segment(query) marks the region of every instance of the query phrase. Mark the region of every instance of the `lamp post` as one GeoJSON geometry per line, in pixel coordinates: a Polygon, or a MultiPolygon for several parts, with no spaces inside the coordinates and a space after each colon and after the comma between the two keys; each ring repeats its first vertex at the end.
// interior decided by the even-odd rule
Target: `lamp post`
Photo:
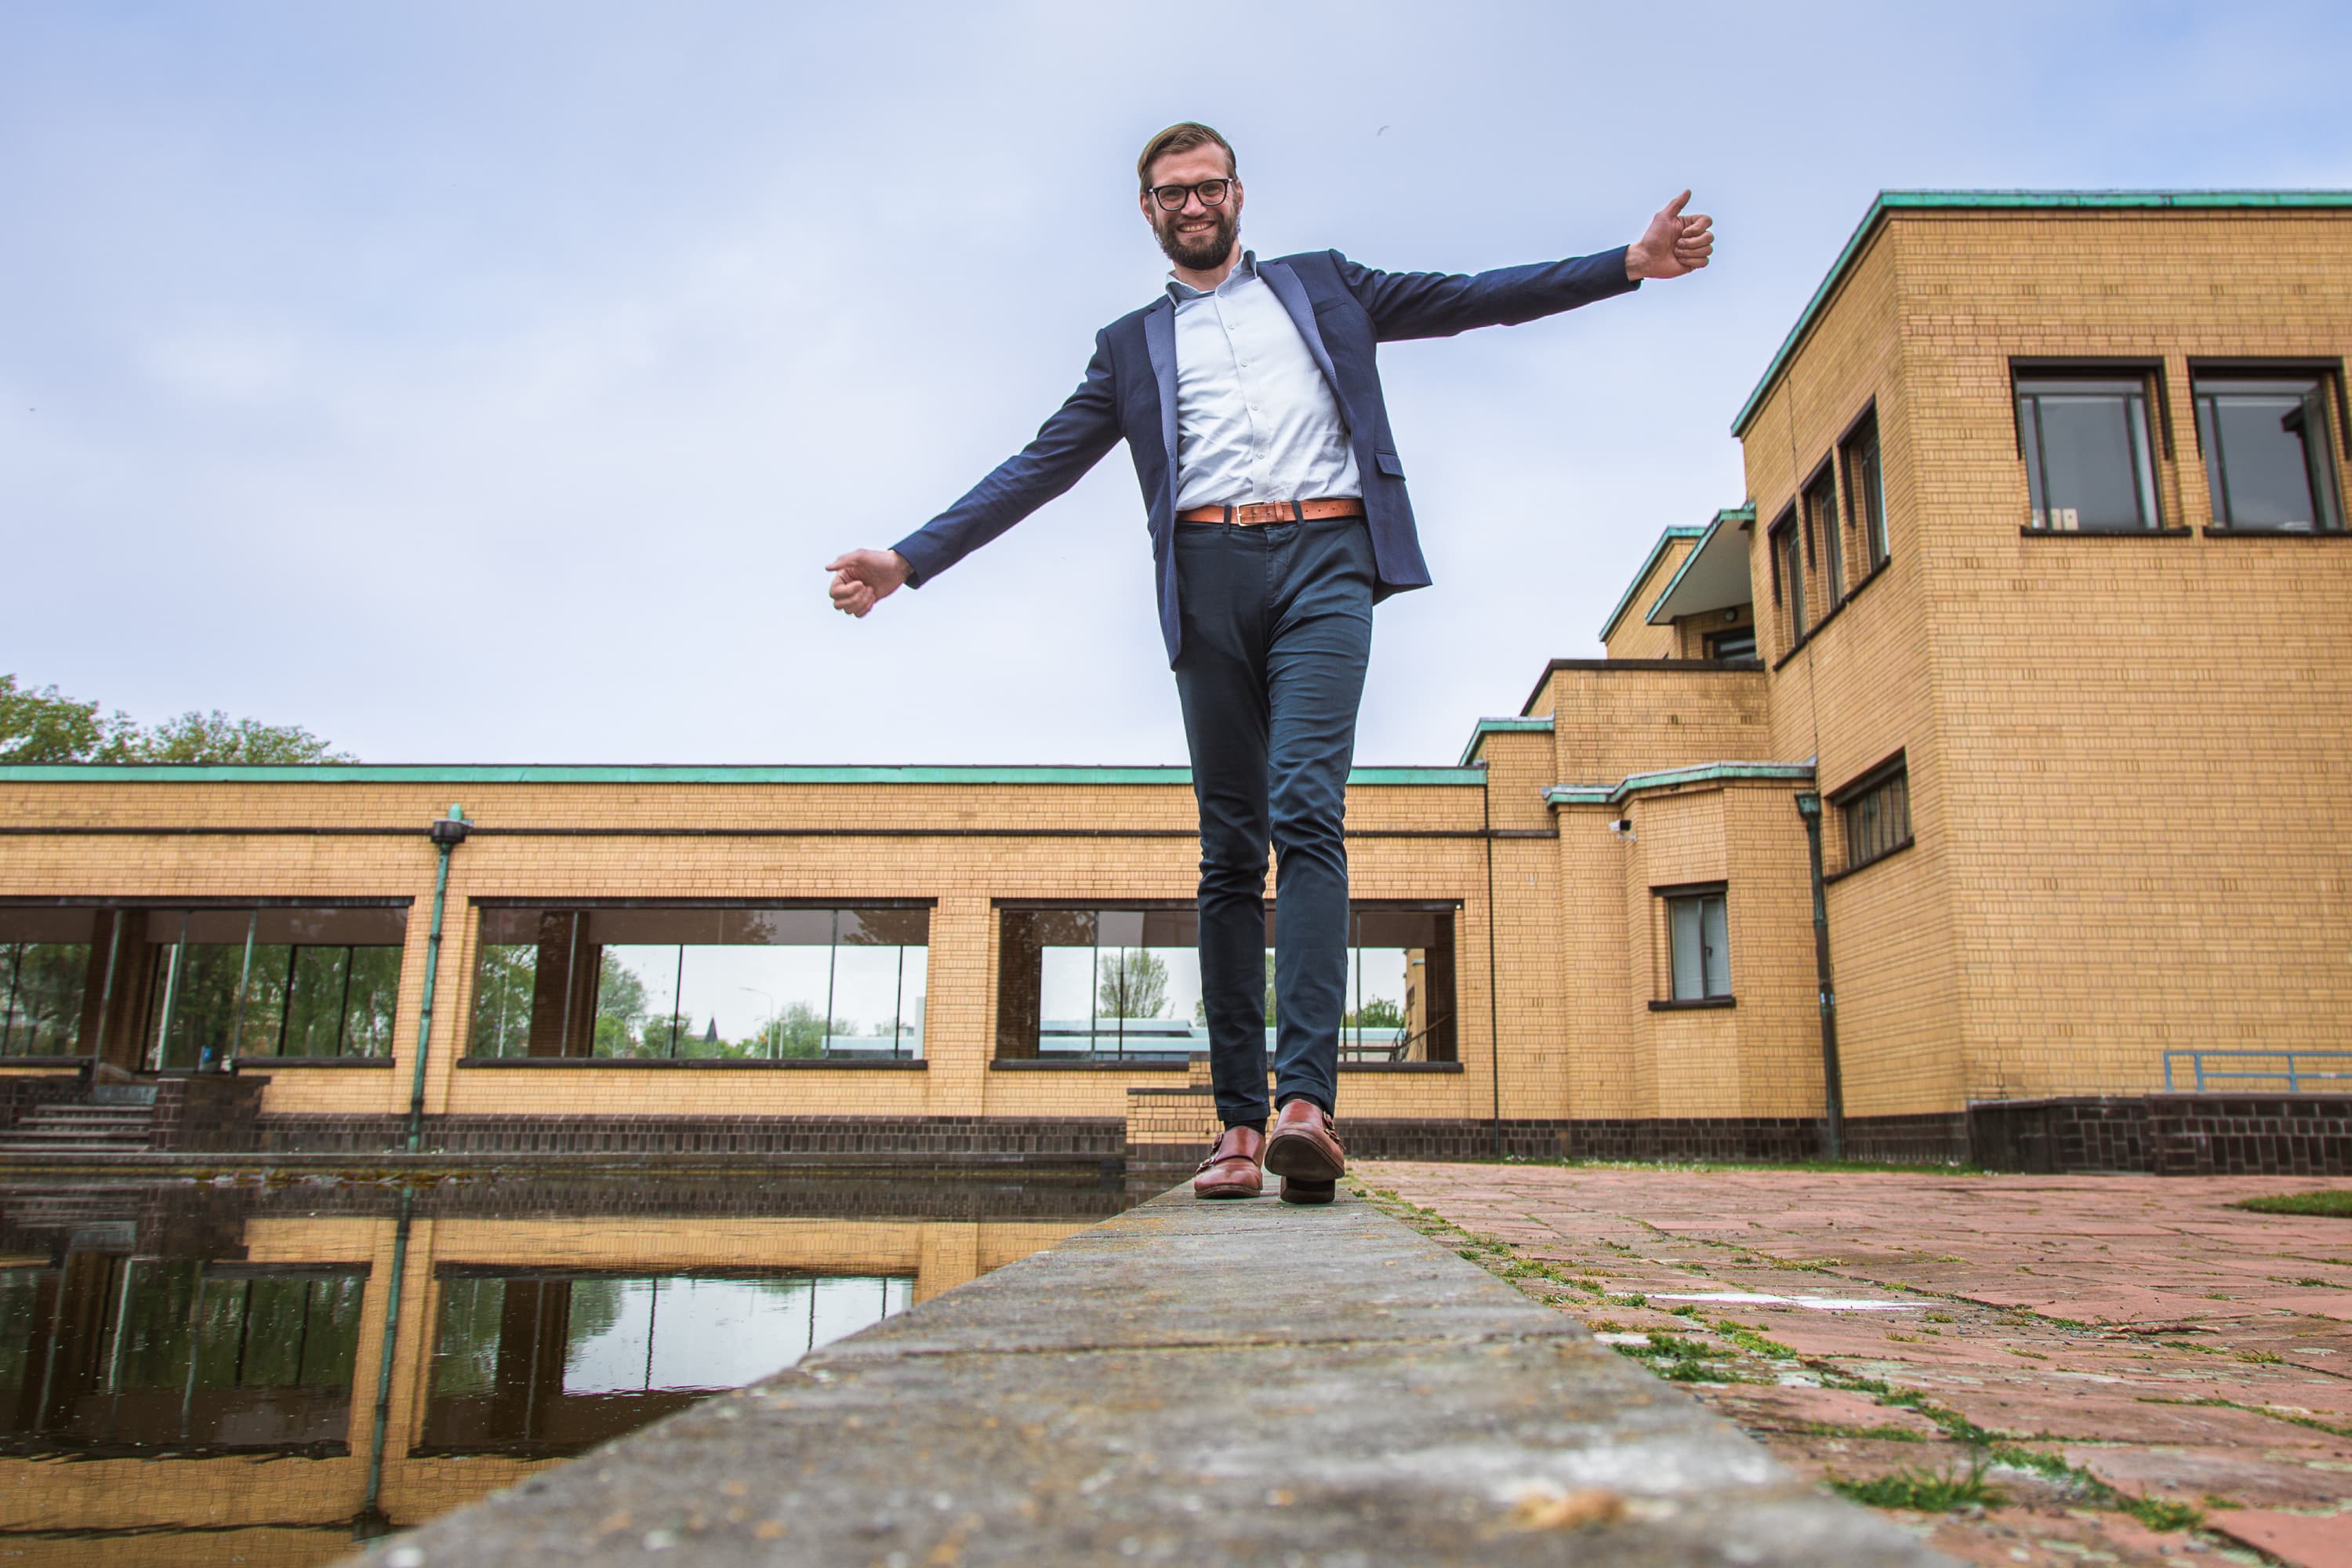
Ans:
{"type": "Polygon", "coordinates": [[[761,995],[768,1005],[768,1011],[762,1032],[763,1038],[770,1047],[768,1054],[772,1058],[776,1055],[777,1040],[775,1037],[775,1026],[778,1020],[777,1010],[772,994],[760,987],[746,985],[739,985],[738,989],[761,995]]]}

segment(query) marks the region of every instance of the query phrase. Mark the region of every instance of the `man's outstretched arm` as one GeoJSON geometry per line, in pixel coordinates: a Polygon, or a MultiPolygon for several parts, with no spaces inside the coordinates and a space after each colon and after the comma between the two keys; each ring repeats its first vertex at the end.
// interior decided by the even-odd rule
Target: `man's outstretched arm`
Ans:
{"type": "Polygon", "coordinates": [[[828,592],[836,609],[861,617],[900,585],[919,586],[1074,486],[1119,439],[1108,344],[1100,334],[1081,384],[1023,450],[998,467],[956,503],[889,550],[856,550],[835,559],[825,569],[835,574],[828,592]]]}
{"type": "Polygon", "coordinates": [[[1382,272],[1340,258],[1341,279],[1372,318],[1381,341],[1447,336],[1485,326],[1519,324],[1631,290],[1643,279],[1678,277],[1707,266],[1713,247],[1712,218],[1683,212],[1691,194],[1685,190],[1654,216],[1643,236],[1629,247],[1563,261],[1502,268],[1473,275],[1382,272]]]}

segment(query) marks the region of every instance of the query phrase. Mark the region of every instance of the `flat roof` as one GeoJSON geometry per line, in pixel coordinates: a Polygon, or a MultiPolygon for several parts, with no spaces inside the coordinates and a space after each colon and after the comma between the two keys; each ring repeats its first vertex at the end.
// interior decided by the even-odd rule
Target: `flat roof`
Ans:
{"type": "Polygon", "coordinates": [[[1706,532],[1705,526],[1674,525],[1664,531],[1633,576],[1599,634],[1604,644],[1631,605],[1639,588],[1669,546],[1676,541],[1696,539],[1706,532]]]}
{"type": "Polygon", "coordinates": [[[2301,190],[2264,191],[1880,191],[1731,425],[1731,435],[1741,437],[1827,301],[1882,219],[1894,211],[1966,210],[1989,211],[2074,210],[2181,210],[2352,209],[2352,191],[2301,190]]]}
{"type": "MultiPolygon", "coordinates": [[[[505,764],[376,764],[349,763],[240,765],[73,763],[0,765],[0,784],[642,784],[1108,785],[1191,785],[1191,769],[1183,766],[891,766],[505,764]]],[[[1484,770],[1468,767],[1360,767],[1350,770],[1349,784],[1360,786],[1483,786],[1484,770]]]]}
{"type": "Polygon", "coordinates": [[[1720,510],[1645,616],[1648,625],[1666,624],[1677,617],[1752,603],[1753,596],[1747,542],[1737,538],[1739,525],[1752,523],[1755,514],[1752,502],[1739,508],[1720,510]]]}

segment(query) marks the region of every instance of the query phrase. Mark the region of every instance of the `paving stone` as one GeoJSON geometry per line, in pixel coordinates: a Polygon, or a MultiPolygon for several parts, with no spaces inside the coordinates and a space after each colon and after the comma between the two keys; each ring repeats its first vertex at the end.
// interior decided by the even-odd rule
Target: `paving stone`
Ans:
{"type": "Polygon", "coordinates": [[[2352,1568],[2352,1513],[2318,1516],[2246,1509],[2216,1515],[2212,1522],[2219,1531],[2297,1568],[2352,1568]]]}
{"type": "Polygon", "coordinates": [[[814,1354],[771,1383],[695,1408],[402,1539],[404,1568],[631,1562],[665,1548],[699,1563],[1310,1563],[1355,1568],[1388,1563],[1924,1564],[1943,1561],[1896,1527],[1815,1489],[1686,1394],[1593,1341],[1583,1328],[1358,1201],[1303,1211],[1272,1203],[1196,1205],[1181,1190],[814,1354]]]}

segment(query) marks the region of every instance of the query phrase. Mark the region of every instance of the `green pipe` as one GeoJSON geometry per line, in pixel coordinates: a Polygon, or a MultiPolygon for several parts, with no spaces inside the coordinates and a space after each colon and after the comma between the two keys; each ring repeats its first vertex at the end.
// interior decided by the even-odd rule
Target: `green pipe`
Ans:
{"type": "Polygon", "coordinates": [[[1818,794],[1808,792],[1796,795],[1796,804],[1808,835],[1824,1085],[1826,1154],[1832,1162],[1843,1158],[1844,1123],[1840,1049],[1838,1041],[1835,990],[1832,977],[1823,868],[1822,829],[1822,801],[1818,794]]]}
{"type": "Polygon", "coordinates": [[[382,1350],[373,1426],[367,1486],[363,1506],[353,1523],[354,1541],[376,1540],[392,1532],[392,1525],[381,1506],[383,1458],[386,1444],[401,1300],[404,1286],[405,1258],[412,1226],[413,1188],[402,1187],[382,1338],[382,1350]]]}
{"type": "Polygon", "coordinates": [[[451,851],[466,838],[468,827],[460,805],[452,804],[448,816],[434,823],[429,832],[439,851],[425,971],[423,983],[421,1013],[405,1142],[407,1152],[420,1152],[425,1083],[438,959],[442,943],[446,888],[451,851]]]}

